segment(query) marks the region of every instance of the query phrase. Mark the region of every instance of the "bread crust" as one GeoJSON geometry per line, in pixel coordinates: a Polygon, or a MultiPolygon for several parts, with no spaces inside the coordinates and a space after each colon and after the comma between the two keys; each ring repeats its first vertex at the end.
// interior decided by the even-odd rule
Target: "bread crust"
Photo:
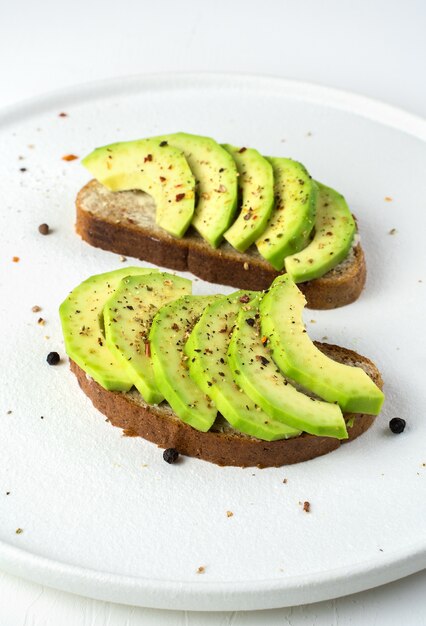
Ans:
{"type": "MultiPolygon", "coordinates": [[[[176,239],[154,225],[143,226],[125,215],[115,205],[116,195],[102,187],[97,181],[92,180],[81,189],[76,198],[76,231],[90,245],[122,255],[129,256],[174,270],[190,272],[206,281],[230,286],[242,289],[261,290],[267,289],[279,273],[255,252],[240,253],[225,244],[214,250],[194,232],[190,232],[182,239],[176,239]],[[98,212],[92,208],[98,204],[106,209],[98,212]]],[[[355,246],[350,262],[346,262],[319,278],[297,285],[306,297],[308,307],[314,309],[332,309],[349,304],[358,298],[366,282],[366,265],[363,251],[359,243],[355,246]]],[[[133,200],[131,194],[137,192],[121,192],[131,205],[133,200]]]]}
{"type": "MultiPolygon", "coordinates": [[[[145,404],[139,395],[137,402],[132,393],[112,392],[104,389],[84,372],[74,361],[70,360],[71,371],[76,375],[80,387],[100,412],[104,414],[112,425],[122,428],[125,436],[140,436],[162,448],[176,448],[181,454],[205,460],[221,466],[260,467],[277,467],[309,460],[337,449],[341,444],[353,440],[367,430],[375,420],[374,416],[363,414],[345,414],[346,421],[353,417],[353,426],[348,426],[349,439],[343,441],[330,437],[319,437],[304,433],[296,438],[269,442],[244,435],[232,429],[222,430],[215,424],[211,430],[205,433],[196,430],[178,419],[171,411],[159,406],[145,404]]],[[[383,382],[379,371],[370,360],[344,348],[327,344],[316,343],[317,347],[337,361],[359,365],[364,368],[377,385],[382,388],[383,382]]]]}

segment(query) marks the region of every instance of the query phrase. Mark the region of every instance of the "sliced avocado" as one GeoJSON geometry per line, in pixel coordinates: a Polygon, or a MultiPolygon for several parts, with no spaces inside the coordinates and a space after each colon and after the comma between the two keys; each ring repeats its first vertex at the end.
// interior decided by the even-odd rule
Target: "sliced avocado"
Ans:
{"type": "Polygon", "coordinates": [[[224,232],[228,229],[234,218],[237,206],[237,171],[235,163],[231,155],[214,140],[208,137],[201,136],[184,133],[177,133],[157,138],[182,151],[188,162],[196,182],[197,202],[192,224],[202,237],[215,248],[220,244],[224,232]]]}
{"type": "Polygon", "coordinates": [[[273,361],[269,350],[260,336],[258,324],[260,295],[256,294],[251,300],[250,304],[240,309],[235,328],[230,341],[228,352],[229,363],[236,381],[248,396],[255,402],[272,418],[280,420],[292,427],[303,430],[314,435],[336,437],[340,439],[347,438],[346,425],[341,411],[338,405],[316,400],[300,392],[283,377],[273,361]]]}
{"type": "Polygon", "coordinates": [[[302,282],[314,279],[324,275],[346,258],[352,244],[356,230],[355,221],[343,196],[334,190],[322,184],[317,182],[319,190],[317,202],[314,237],[308,245],[301,251],[285,258],[285,268],[295,282],[302,282]]]}
{"type": "Polygon", "coordinates": [[[265,440],[269,441],[297,436],[301,432],[269,417],[235,384],[232,372],[227,361],[227,350],[229,342],[229,336],[233,328],[239,308],[247,300],[249,292],[240,291],[228,296],[216,300],[205,309],[200,319],[194,327],[184,348],[185,354],[189,357],[187,362],[191,376],[196,383],[214,402],[218,410],[233,427],[243,433],[265,440]]]}
{"type": "Polygon", "coordinates": [[[146,402],[150,404],[157,404],[164,399],[156,384],[150,354],[150,345],[148,337],[152,320],[158,309],[168,302],[191,292],[191,281],[168,273],[158,273],[153,275],[128,277],[123,279],[112,296],[106,303],[103,310],[106,342],[108,347],[125,369],[127,374],[146,402]]]}
{"type": "Polygon", "coordinates": [[[153,319],[149,337],[151,349],[151,357],[157,386],[178,417],[196,429],[204,432],[208,431],[216,419],[217,411],[213,402],[198,386],[190,377],[187,362],[188,358],[183,351],[184,344],[193,326],[200,316],[207,305],[211,303],[220,296],[182,296],[182,297],[161,307],[153,319]]]}
{"type": "Polygon", "coordinates": [[[239,148],[224,143],[222,147],[234,158],[238,171],[238,185],[241,198],[241,209],[237,218],[230,228],[224,234],[225,239],[235,248],[241,252],[245,251],[254,241],[260,237],[265,229],[274,205],[274,183],[272,166],[257,150],[250,148],[239,148]]]}
{"type": "Polygon", "coordinates": [[[96,149],[82,160],[83,164],[98,181],[112,191],[141,190],[151,195],[154,199],[156,206],[156,223],[175,237],[182,237],[192,220],[195,202],[195,181],[187,161],[180,150],[156,139],[139,140],[112,144],[96,149]]]}
{"type": "Polygon", "coordinates": [[[71,359],[91,377],[104,388],[108,390],[127,391],[132,387],[133,383],[126,370],[121,363],[108,349],[105,342],[102,311],[105,303],[118,286],[123,277],[134,275],[138,276],[157,272],[156,269],[133,267],[128,267],[117,270],[92,276],[73,289],[60,306],[59,313],[62,326],[66,352],[71,359]]]}
{"type": "Polygon", "coordinates": [[[275,183],[274,187],[275,201],[275,206],[266,229],[256,243],[259,253],[272,264],[276,270],[281,270],[284,266],[284,259],[289,255],[296,253],[306,246],[315,221],[317,186],[303,165],[291,159],[274,157],[269,157],[268,160],[273,168],[275,183]]]}
{"type": "Polygon", "coordinates": [[[344,412],[378,414],[385,396],[363,369],[339,363],[329,358],[316,347],[307,334],[302,319],[302,312],[306,302],[305,297],[287,274],[277,277],[267,294],[263,298],[260,305],[262,335],[267,336],[273,360],[283,373],[324,399],[330,402],[337,402],[344,412]]]}

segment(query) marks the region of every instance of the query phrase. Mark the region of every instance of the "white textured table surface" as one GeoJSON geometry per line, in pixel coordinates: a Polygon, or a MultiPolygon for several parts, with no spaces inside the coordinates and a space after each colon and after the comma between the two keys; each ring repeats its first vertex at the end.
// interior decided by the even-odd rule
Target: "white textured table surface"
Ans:
{"type": "MultiPolygon", "coordinates": [[[[7,105],[58,88],[113,76],[162,71],[226,71],[269,74],[319,83],[356,92],[388,102],[420,115],[426,113],[426,86],[421,69],[426,57],[426,40],[423,34],[426,17],[426,4],[421,0],[360,0],[356,3],[330,0],[276,1],[229,0],[201,1],[143,0],[54,2],[50,0],[38,2],[16,0],[0,7],[0,106],[7,105]]],[[[75,626],[156,625],[285,625],[389,624],[426,625],[426,573],[422,572],[398,582],[361,594],[308,606],[263,612],[206,614],[146,610],[110,604],[78,597],[0,574],[0,626],[47,625],[75,626]]]]}

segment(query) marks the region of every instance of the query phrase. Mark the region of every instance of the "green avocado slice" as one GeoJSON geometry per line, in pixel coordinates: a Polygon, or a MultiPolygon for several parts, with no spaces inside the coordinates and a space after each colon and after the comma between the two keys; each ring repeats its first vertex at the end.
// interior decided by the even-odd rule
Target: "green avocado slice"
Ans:
{"type": "Polygon", "coordinates": [[[334,190],[318,182],[316,183],[319,189],[317,205],[314,236],[310,243],[301,251],[285,258],[285,268],[294,281],[298,283],[321,277],[336,266],[346,258],[353,242],[356,229],[355,221],[343,196],[334,190]]]}
{"type": "Polygon", "coordinates": [[[229,346],[228,353],[229,363],[237,383],[251,399],[255,402],[272,418],[282,421],[290,426],[318,436],[328,436],[343,439],[348,437],[344,418],[338,405],[317,400],[300,392],[283,377],[273,361],[269,350],[261,340],[258,325],[260,295],[255,295],[251,300],[250,304],[240,310],[237,321],[229,346]]]}
{"type": "Polygon", "coordinates": [[[98,181],[112,191],[141,190],[151,195],[154,199],[156,206],[156,223],[175,237],[182,237],[190,224],[193,217],[195,201],[195,181],[187,161],[180,150],[156,139],[139,140],[112,144],[96,149],[82,160],[83,164],[98,181]]]}
{"type": "Polygon", "coordinates": [[[385,396],[363,369],[339,363],[326,356],[316,347],[307,334],[302,319],[302,311],[307,300],[287,274],[277,277],[261,302],[260,307],[262,333],[268,338],[272,358],[283,373],[324,399],[330,402],[337,402],[344,412],[379,414],[385,396]]]}
{"type": "Polygon", "coordinates": [[[212,138],[179,132],[175,134],[161,136],[156,140],[166,141],[170,145],[182,151],[196,180],[196,188],[197,202],[192,224],[199,233],[212,247],[216,248],[222,240],[223,234],[233,221],[237,206],[237,171],[235,163],[230,154],[212,138]]]}
{"type": "Polygon", "coordinates": [[[184,344],[193,326],[207,305],[221,296],[192,296],[186,295],[161,307],[153,319],[149,337],[152,363],[158,388],[179,418],[196,429],[205,432],[209,430],[216,419],[217,411],[213,402],[198,386],[190,377],[187,362],[188,358],[183,351],[184,344]]]}
{"type": "Polygon", "coordinates": [[[287,158],[267,157],[273,168],[275,183],[274,189],[275,199],[275,206],[266,229],[256,243],[259,253],[278,270],[284,269],[284,258],[299,251],[307,245],[315,220],[317,189],[316,184],[302,164],[287,158]]]}
{"type": "Polygon", "coordinates": [[[108,349],[105,341],[102,310],[106,301],[116,289],[123,278],[132,275],[139,275],[154,273],[159,270],[154,269],[135,267],[129,267],[92,276],[73,289],[60,306],[59,311],[67,355],[92,378],[105,389],[113,391],[128,391],[134,384],[123,366],[108,349]]]}
{"type": "Polygon", "coordinates": [[[147,403],[152,404],[157,404],[163,400],[163,396],[157,386],[153,371],[148,337],[153,317],[161,306],[183,295],[191,292],[192,283],[188,280],[165,272],[144,276],[133,276],[124,278],[112,296],[106,303],[103,310],[106,342],[108,347],[124,368],[129,377],[147,403]]]}
{"type": "Polygon", "coordinates": [[[184,348],[191,377],[196,383],[214,402],[218,410],[233,427],[243,433],[268,441],[298,436],[301,432],[269,417],[235,384],[232,372],[227,361],[227,350],[229,342],[229,336],[232,331],[239,309],[248,298],[249,292],[240,291],[230,295],[216,300],[205,309],[199,320],[194,327],[184,348]]]}
{"type": "Polygon", "coordinates": [[[221,145],[234,158],[238,171],[238,185],[241,197],[241,209],[237,218],[230,228],[224,234],[225,239],[236,249],[241,252],[246,251],[252,243],[261,236],[266,227],[274,205],[274,182],[272,165],[256,150],[251,148],[239,148],[226,144],[221,145]]]}

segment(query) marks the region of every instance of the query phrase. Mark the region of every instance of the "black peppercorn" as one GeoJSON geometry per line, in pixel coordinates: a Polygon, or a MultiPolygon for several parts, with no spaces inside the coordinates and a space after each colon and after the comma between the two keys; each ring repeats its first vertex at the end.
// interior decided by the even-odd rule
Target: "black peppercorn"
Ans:
{"type": "Polygon", "coordinates": [[[44,223],[39,225],[38,230],[40,234],[45,235],[49,234],[49,228],[48,224],[44,223]]]}
{"type": "Polygon", "coordinates": [[[179,455],[178,451],[174,448],[169,448],[164,450],[163,454],[163,458],[167,463],[172,464],[176,462],[179,456],[179,455]]]}
{"type": "Polygon", "coordinates": [[[403,432],[405,428],[406,424],[405,420],[401,418],[396,417],[391,419],[389,423],[389,427],[392,432],[396,434],[399,434],[403,432]]]}
{"type": "Polygon", "coordinates": [[[58,353],[56,352],[50,352],[47,356],[46,360],[49,365],[56,365],[59,363],[60,359],[60,357],[58,353]]]}
{"type": "Polygon", "coordinates": [[[255,320],[252,318],[248,318],[247,317],[246,322],[249,326],[253,327],[255,323],[255,320]]]}

